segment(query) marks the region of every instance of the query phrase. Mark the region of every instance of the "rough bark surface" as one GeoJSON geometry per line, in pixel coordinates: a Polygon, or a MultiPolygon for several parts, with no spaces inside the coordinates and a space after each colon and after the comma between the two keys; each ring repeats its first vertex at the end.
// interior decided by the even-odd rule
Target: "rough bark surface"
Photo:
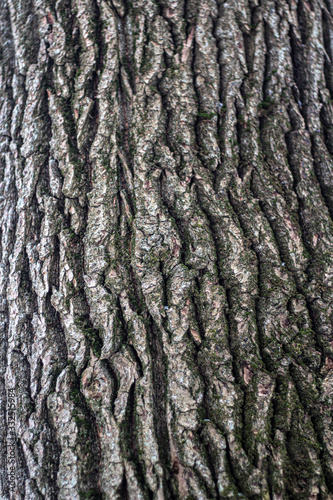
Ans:
{"type": "Polygon", "coordinates": [[[0,499],[211,499],[215,498],[284,499],[333,499],[333,222],[333,0],[0,0],[0,254],[1,334],[0,391],[0,499]]]}

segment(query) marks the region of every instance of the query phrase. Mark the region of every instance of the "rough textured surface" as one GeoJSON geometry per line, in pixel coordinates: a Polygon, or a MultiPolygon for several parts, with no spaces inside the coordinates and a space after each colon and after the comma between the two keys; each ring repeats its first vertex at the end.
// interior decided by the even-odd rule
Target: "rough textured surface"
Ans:
{"type": "Polygon", "coordinates": [[[2,0],[0,8],[0,316],[0,499],[120,499],[333,499],[333,490],[333,74],[333,0],[2,0]],[[15,394],[15,434],[10,433],[9,395],[15,394]],[[15,445],[15,465],[11,465],[7,444],[11,436],[15,445]]]}

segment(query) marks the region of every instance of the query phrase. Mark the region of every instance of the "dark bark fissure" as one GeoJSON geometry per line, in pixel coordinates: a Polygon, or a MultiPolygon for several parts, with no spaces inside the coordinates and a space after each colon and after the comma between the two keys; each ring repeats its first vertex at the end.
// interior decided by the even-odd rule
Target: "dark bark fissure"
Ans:
{"type": "Polygon", "coordinates": [[[163,465],[163,488],[166,499],[177,498],[174,483],[172,479],[169,439],[166,418],[166,407],[164,397],[167,393],[166,379],[167,367],[166,357],[162,348],[159,329],[154,323],[153,318],[148,318],[149,323],[147,331],[151,351],[151,355],[153,384],[153,392],[154,424],[159,451],[160,458],[163,465]]]}

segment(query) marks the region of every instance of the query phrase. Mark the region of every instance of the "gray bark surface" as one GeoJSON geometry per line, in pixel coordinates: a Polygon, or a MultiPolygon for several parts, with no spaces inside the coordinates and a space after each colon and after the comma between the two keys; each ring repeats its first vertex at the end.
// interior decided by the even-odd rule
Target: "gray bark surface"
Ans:
{"type": "Polygon", "coordinates": [[[333,0],[2,0],[0,7],[0,485],[0,500],[157,499],[333,499],[333,478],[333,0]]]}

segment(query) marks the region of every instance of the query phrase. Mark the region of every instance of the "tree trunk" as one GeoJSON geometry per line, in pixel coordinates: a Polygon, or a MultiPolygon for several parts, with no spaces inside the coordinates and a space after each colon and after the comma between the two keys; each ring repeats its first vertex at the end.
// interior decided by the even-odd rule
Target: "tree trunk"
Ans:
{"type": "Polygon", "coordinates": [[[333,499],[333,101],[333,0],[2,0],[0,8],[1,107],[0,178],[1,264],[0,499],[237,499],[333,499]]]}

